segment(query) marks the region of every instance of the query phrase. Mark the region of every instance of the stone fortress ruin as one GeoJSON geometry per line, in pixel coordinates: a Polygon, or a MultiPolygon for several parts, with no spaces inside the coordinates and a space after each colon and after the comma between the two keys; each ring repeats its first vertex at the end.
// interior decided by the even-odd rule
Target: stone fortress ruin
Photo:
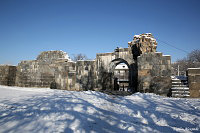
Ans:
{"type": "Polygon", "coordinates": [[[79,60],[75,62],[70,59],[66,52],[60,51],[47,51],[43,52],[38,56],[36,60],[22,61],[16,66],[0,66],[0,84],[3,85],[13,86],[28,87],[49,87],[55,89],[72,90],[76,91],[89,90],[124,90],[134,92],[150,92],[165,96],[170,94],[171,84],[171,56],[156,52],[157,44],[156,40],[150,32],[145,34],[135,35],[132,41],[128,43],[128,48],[116,48],[114,52],[108,53],[100,53],[96,54],[96,59],[92,60],[79,60]],[[116,69],[119,64],[125,65],[125,69],[121,68],[116,69]],[[124,75],[116,74],[117,72],[125,74],[124,75]]]}

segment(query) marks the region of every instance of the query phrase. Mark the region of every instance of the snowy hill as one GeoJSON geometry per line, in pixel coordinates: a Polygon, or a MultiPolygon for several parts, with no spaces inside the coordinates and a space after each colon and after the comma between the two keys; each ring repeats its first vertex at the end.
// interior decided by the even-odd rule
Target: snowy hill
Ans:
{"type": "Polygon", "coordinates": [[[75,132],[79,133],[97,132],[101,133],[106,132],[184,132],[200,132],[200,99],[192,99],[170,98],[163,97],[152,94],[145,94],[137,93],[130,96],[123,97],[119,96],[111,96],[103,93],[91,91],[79,92],[47,89],[41,88],[28,88],[12,87],[0,86],[0,132],[41,132],[75,132]]]}

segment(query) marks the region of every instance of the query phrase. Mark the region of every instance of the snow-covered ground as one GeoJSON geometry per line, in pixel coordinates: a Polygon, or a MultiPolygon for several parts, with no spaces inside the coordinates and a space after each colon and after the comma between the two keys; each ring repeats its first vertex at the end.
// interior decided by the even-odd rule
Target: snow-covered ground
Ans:
{"type": "Polygon", "coordinates": [[[118,133],[127,132],[200,132],[200,99],[168,98],[152,94],[147,94],[137,93],[130,96],[123,97],[119,96],[112,96],[98,92],[91,91],[79,92],[47,89],[41,88],[28,88],[12,87],[0,86],[0,132],[20,132],[18,133],[27,132],[65,132],[69,133],[74,132],[78,133],[79,132],[83,133],[94,132],[104,133],[105,132],[120,132],[118,133]]]}

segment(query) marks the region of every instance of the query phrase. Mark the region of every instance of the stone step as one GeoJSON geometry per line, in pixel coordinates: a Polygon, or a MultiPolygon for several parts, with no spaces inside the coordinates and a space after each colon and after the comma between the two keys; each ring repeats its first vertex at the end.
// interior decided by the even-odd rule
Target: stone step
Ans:
{"type": "Polygon", "coordinates": [[[172,87],[188,87],[188,85],[182,85],[184,84],[177,85],[173,85],[172,83],[172,87]]]}
{"type": "Polygon", "coordinates": [[[172,83],[183,83],[180,81],[172,81],[172,83]]]}
{"type": "Polygon", "coordinates": [[[171,90],[185,90],[183,91],[188,90],[189,92],[189,88],[187,87],[174,87],[176,88],[171,88],[171,90]]]}
{"type": "Polygon", "coordinates": [[[171,88],[172,92],[172,97],[183,98],[191,96],[190,95],[190,94],[189,90],[188,85],[171,85],[174,87],[171,88]]]}
{"type": "Polygon", "coordinates": [[[172,94],[190,94],[190,92],[188,91],[172,91],[172,94]]]}
{"type": "Polygon", "coordinates": [[[189,85],[186,83],[172,83],[172,85],[189,85]]]}
{"type": "Polygon", "coordinates": [[[185,94],[172,94],[172,97],[189,97],[191,95],[185,94]]]}
{"type": "Polygon", "coordinates": [[[179,79],[172,79],[172,81],[182,81],[179,79]]]}

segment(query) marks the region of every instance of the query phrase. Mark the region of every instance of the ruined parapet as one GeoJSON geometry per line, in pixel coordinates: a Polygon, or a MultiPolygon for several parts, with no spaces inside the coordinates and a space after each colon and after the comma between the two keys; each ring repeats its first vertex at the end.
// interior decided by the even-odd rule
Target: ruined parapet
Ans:
{"type": "Polygon", "coordinates": [[[44,61],[48,62],[49,61],[63,59],[70,60],[70,59],[67,53],[62,51],[46,51],[42,52],[39,56],[38,54],[37,60],[40,61],[44,61]]]}
{"type": "Polygon", "coordinates": [[[16,70],[16,66],[6,65],[0,65],[0,85],[13,86],[15,86],[16,70]]]}
{"type": "Polygon", "coordinates": [[[190,97],[195,98],[200,98],[200,68],[188,68],[188,81],[189,85],[190,97]]]}
{"type": "Polygon", "coordinates": [[[137,58],[138,62],[137,61],[138,67],[138,91],[141,92],[150,92],[162,95],[166,95],[168,94],[171,87],[171,57],[169,56],[162,55],[162,53],[155,52],[157,53],[147,53],[143,54],[137,58]]]}
{"type": "Polygon", "coordinates": [[[130,51],[133,55],[134,59],[137,59],[137,55],[138,56],[144,53],[156,52],[157,44],[156,40],[151,33],[144,33],[146,34],[135,35],[133,39],[133,41],[128,42],[130,50],[132,51],[130,51]]]}
{"type": "Polygon", "coordinates": [[[42,52],[37,58],[37,60],[23,61],[18,64],[17,69],[16,85],[18,86],[27,87],[51,87],[52,83],[56,82],[55,83],[54,88],[61,89],[67,89],[67,79],[66,81],[67,76],[67,72],[69,68],[68,62],[70,61],[70,59],[66,53],[62,51],[44,51],[46,52],[42,52]]]}

